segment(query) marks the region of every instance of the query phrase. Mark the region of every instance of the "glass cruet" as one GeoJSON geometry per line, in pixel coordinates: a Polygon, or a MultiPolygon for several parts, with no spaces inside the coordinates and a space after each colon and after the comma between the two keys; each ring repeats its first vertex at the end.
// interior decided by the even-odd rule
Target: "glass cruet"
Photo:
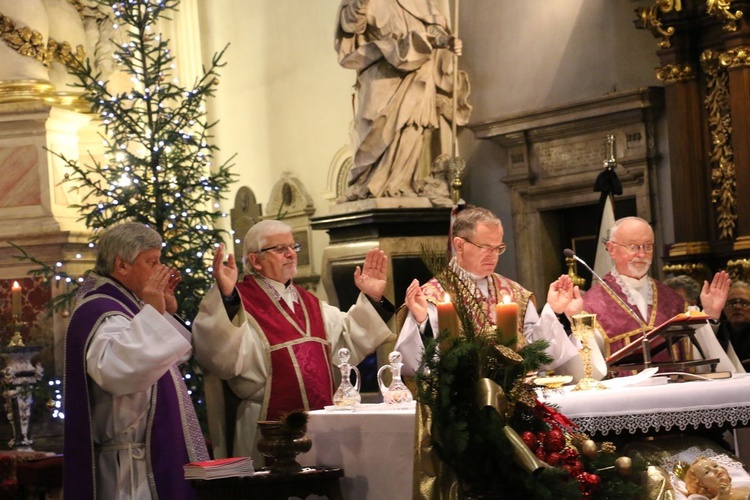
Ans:
{"type": "Polygon", "coordinates": [[[413,396],[401,379],[401,367],[403,366],[401,353],[397,351],[393,351],[388,355],[389,365],[385,365],[380,368],[377,374],[378,383],[385,403],[389,405],[407,405],[413,401],[413,396]],[[391,383],[387,388],[383,382],[382,375],[386,369],[390,369],[391,373],[391,383]]]}
{"type": "Polygon", "coordinates": [[[358,368],[349,364],[350,353],[347,348],[341,348],[338,353],[340,362],[338,366],[341,374],[341,381],[339,386],[333,396],[333,404],[336,406],[353,406],[361,402],[361,396],[359,391],[360,387],[360,374],[358,368]],[[356,379],[353,386],[350,376],[353,371],[356,379]]]}

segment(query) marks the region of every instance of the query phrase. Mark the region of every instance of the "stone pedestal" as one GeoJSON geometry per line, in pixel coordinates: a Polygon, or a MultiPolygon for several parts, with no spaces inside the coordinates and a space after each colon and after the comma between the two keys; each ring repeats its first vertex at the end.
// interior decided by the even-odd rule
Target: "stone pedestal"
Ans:
{"type": "MultiPolygon", "coordinates": [[[[395,198],[365,200],[336,205],[328,216],[315,217],[311,219],[312,230],[326,230],[331,240],[323,253],[321,275],[328,302],[345,311],[354,304],[359,292],[353,280],[353,274],[357,265],[361,266],[368,251],[379,246],[388,256],[387,285],[385,295],[398,307],[403,305],[406,289],[412,280],[417,278],[422,284],[430,278],[431,274],[420,258],[426,248],[438,251],[447,249],[448,234],[451,208],[429,208],[429,201],[421,198],[410,199],[395,198]]],[[[388,363],[388,355],[393,349],[398,331],[395,316],[389,324],[394,334],[391,340],[378,349],[377,358],[370,357],[361,364],[363,401],[368,397],[365,393],[375,393],[380,397],[375,376],[378,367],[388,363]]]]}
{"type": "Polygon", "coordinates": [[[329,302],[343,309],[347,308],[355,302],[358,292],[352,278],[356,266],[361,265],[367,252],[372,248],[379,247],[389,256],[388,283],[385,294],[397,306],[402,304],[408,284],[415,278],[423,282],[432,277],[420,258],[426,247],[435,251],[447,249],[450,215],[450,208],[435,208],[419,205],[422,199],[417,199],[395,202],[402,199],[374,199],[336,205],[330,215],[311,218],[312,230],[326,230],[331,241],[324,251],[322,261],[322,279],[329,302]]]}

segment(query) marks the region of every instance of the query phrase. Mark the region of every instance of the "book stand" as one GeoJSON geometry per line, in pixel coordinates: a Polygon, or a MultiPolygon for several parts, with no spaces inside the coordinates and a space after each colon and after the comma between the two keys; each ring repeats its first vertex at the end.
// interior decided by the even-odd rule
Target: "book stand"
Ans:
{"type": "Polygon", "coordinates": [[[706,359],[703,351],[695,336],[695,329],[706,323],[706,317],[692,317],[682,314],[675,317],[649,331],[639,340],[627,345],[606,359],[609,373],[632,370],[640,371],[646,368],[655,367],[661,372],[681,372],[694,373],[696,368],[700,366],[710,366],[710,371],[715,373],[719,358],[706,359]],[[696,347],[702,359],[692,360],[680,359],[679,350],[674,348],[679,342],[686,340],[692,345],[696,347]],[[670,356],[670,361],[653,362],[651,356],[666,349],[670,356]]]}

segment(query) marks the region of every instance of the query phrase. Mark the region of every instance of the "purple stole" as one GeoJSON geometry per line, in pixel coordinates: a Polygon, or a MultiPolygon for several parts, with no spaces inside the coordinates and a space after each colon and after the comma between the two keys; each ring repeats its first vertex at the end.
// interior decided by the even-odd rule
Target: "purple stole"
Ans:
{"type": "Polygon", "coordinates": [[[264,400],[259,420],[275,420],[285,413],[297,410],[316,410],[332,404],[334,385],[330,347],[325,328],[320,302],[314,295],[293,283],[300,300],[293,313],[284,301],[274,296],[269,286],[248,275],[237,287],[247,313],[257,325],[258,332],[266,339],[268,379],[266,383],[264,400]]]}
{"type": "MultiPolygon", "coordinates": [[[[472,320],[477,327],[477,331],[481,331],[488,326],[495,327],[495,307],[498,296],[506,295],[510,296],[512,301],[518,304],[517,319],[517,327],[518,348],[523,347],[526,343],[524,332],[524,321],[529,302],[535,305],[535,299],[533,293],[525,289],[517,283],[498,274],[492,274],[493,281],[489,284],[490,292],[490,298],[485,298],[477,288],[475,297],[481,307],[484,314],[477,314],[472,320]]],[[[434,304],[444,301],[445,291],[435,277],[426,282],[422,287],[428,301],[434,304]]],[[[450,299],[455,301],[455,296],[450,299]]]]}
{"type": "MultiPolygon", "coordinates": [[[[64,428],[64,489],[66,497],[85,500],[97,498],[93,436],[91,432],[91,416],[88,384],[94,383],[87,376],[85,356],[88,345],[99,325],[109,316],[118,315],[133,318],[141,309],[131,293],[113,279],[98,276],[92,273],[88,279],[97,279],[95,287],[79,298],[66,333],[65,354],[64,406],[66,413],[64,428]]],[[[190,462],[209,459],[192,404],[178,368],[174,365],[153,387],[146,434],[147,466],[151,492],[154,497],[189,499],[195,497],[195,491],[184,478],[183,465],[190,462]]]]}
{"type": "MultiPolygon", "coordinates": [[[[597,314],[596,321],[601,329],[605,334],[604,338],[606,346],[605,357],[636,340],[640,339],[642,335],[641,326],[635,317],[603,286],[597,285],[584,294],[583,300],[584,304],[583,308],[585,312],[597,314]]],[[[648,305],[647,318],[641,318],[648,326],[648,330],[666,321],[677,314],[685,312],[686,307],[684,299],[670,288],[652,279],[653,304],[648,305]]],[[[606,283],[627,303],[627,298],[612,273],[608,273],[602,277],[606,283]]],[[[655,362],[669,360],[669,353],[663,352],[654,357],[655,362]]],[[[634,312],[640,316],[638,309],[635,305],[630,305],[634,312]]]]}

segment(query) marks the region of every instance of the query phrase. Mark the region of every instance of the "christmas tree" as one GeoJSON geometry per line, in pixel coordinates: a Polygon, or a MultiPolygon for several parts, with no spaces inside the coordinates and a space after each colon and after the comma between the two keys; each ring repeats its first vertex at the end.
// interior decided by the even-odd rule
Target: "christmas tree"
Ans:
{"type": "MultiPolygon", "coordinates": [[[[180,269],[183,281],[176,292],[180,307],[178,314],[189,324],[197,313],[200,300],[212,283],[210,256],[204,255],[221,241],[226,232],[216,227],[220,219],[227,216],[218,206],[234,177],[230,170],[231,159],[216,167],[212,162],[217,147],[211,143],[210,130],[216,124],[207,122],[205,103],[215,92],[224,51],[214,55],[210,64],[189,88],[183,86],[172,76],[175,60],[166,40],[154,30],[157,22],[177,7],[179,0],[132,0],[121,2],[98,0],[99,4],[112,9],[115,29],[122,32],[121,41],[112,45],[115,70],[130,77],[132,88],[116,93],[90,59],[71,57],[65,61],[70,72],[76,76],[84,98],[101,121],[101,135],[104,153],[101,161],[91,155],[87,163],[54,152],[71,170],[64,182],[78,193],[81,201],[75,207],[92,234],[89,246],[95,248],[98,233],[103,229],[126,220],[140,222],[156,230],[163,238],[162,260],[166,265],[180,269]]],[[[199,414],[203,415],[202,380],[198,366],[191,362],[182,370],[199,414]]],[[[37,271],[37,275],[53,273],[52,280],[81,281],[81,277],[65,275],[63,262],[37,271]]],[[[54,306],[60,306],[75,294],[74,288],[69,293],[56,297],[54,306]]]]}

